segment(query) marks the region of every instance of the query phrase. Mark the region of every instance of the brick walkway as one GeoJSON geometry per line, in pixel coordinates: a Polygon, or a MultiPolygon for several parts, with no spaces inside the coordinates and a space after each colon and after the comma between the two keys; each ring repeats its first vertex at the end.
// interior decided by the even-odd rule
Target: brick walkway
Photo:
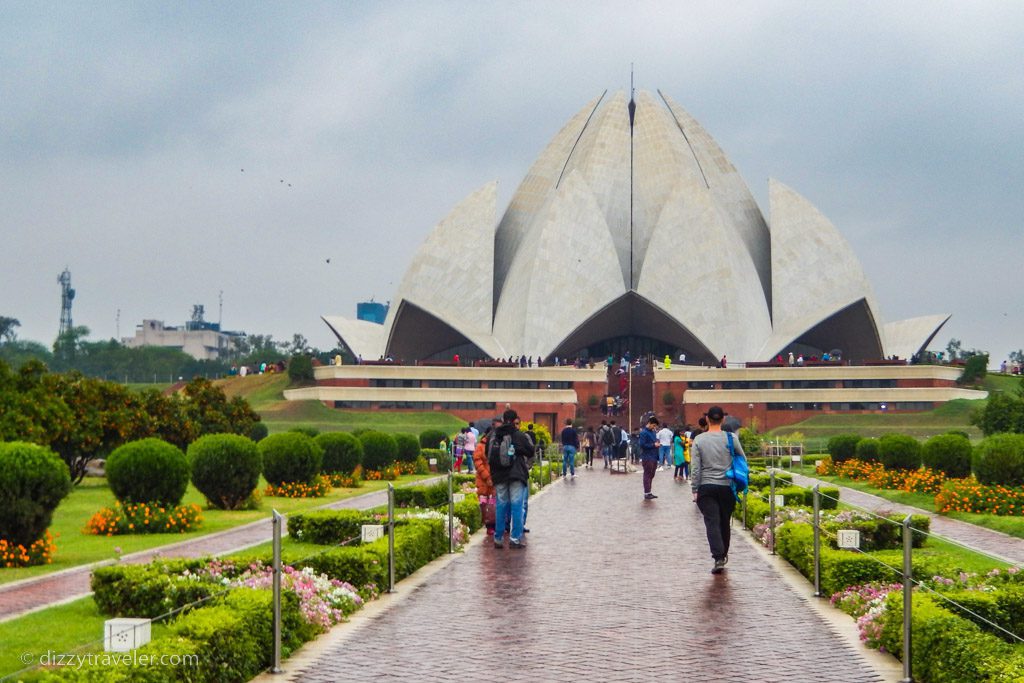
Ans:
{"type": "MultiPolygon", "coordinates": [[[[94,565],[72,569],[26,581],[0,586],[0,621],[5,621],[50,605],[75,599],[90,594],[90,577],[94,565]]],[[[169,546],[165,546],[126,555],[121,559],[121,563],[138,564],[149,562],[159,557],[164,559],[198,557],[225,554],[272,539],[272,524],[270,518],[271,505],[267,504],[267,519],[225,531],[200,537],[169,546]]],[[[327,504],[324,508],[335,509],[347,508],[365,509],[387,504],[386,489],[327,504]]]]}
{"type": "MultiPolygon", "coordinates": [[[[893,502],[878,496],[840,485],[840,501],[875,512],[888,511],[904,514],[925,514],[931,519],[930,531],[938,535],[978,550],[1010,563],[1017,564],[1024,564],[1024,539],[1016,537],[914,507],[893,502]]],[[[793,478],[795,483],[801,486],[812,487],[817,483],[827,486],[838,486],[836,484],[794,473],[793,478]]]]}
{"type": "Polygon", "coordinates": [[[450,681],[481,680],[522,681],[753,681],[806,682],[883,681],[862,657],[859,646],[835,634],[750,543],[734,536],[728,571],[713,577],[703,525],[686,487],[674,484],[668,471],[658,473],[653,487],[660,499],[643,502],[640,475],[611,475],[597,468],[581,472],[576,480],[559,483],[531,504],[527,551],[495,550],[490,543],[476,544],[385,611],[357,625],[341,626],[295,661],[285,663],[287,681],[450,681]]]}

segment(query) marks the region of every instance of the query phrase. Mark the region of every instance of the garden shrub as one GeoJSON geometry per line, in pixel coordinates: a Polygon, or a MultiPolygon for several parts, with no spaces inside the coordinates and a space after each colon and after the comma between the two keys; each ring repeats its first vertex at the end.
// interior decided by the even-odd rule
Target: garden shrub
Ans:
{"type": "MultiPolygon", "coordinates": [[[[944,608],[939,599],[926,594],[914,594],[912,598],[912,631],[913,635],[912,668],[915,679],[935,683],[961,683],[989,681],[1017,681],[1024,677],[1024,651],[982,631],[978,626],[944,608]]],[[[882,617],[882,646],[898,657],[902,657],[903,637],[903,596],[897,591],[886,598],[886,608],[882,617]]]]}
{"type": "Polygon", "coordinates": [[[259,448],[263,458],[264,479],[273,487],[296,483],[313,484],[320,471],[323,454],[320,448],[311,437],[299,432],[286,432],[270,435],[259,443],[259,448]]]}
{"type": "MultiPolygon", "coordinates": [[[[777,482],[776,495],[783,495],[785,506],[802,506],[809,507],[813,506],[813,490],[798,486],[780,487],[777,482]]],[[[840,492],[838,487],[820,487],[820,510],[836,509],[838,505],[840,492]]]]}
{"type": "MultiPolygon", "coordinates": [[[[287,522],[288,531],[291,536],[304,542],[325,545],[335,545],[356,537],[361,537],[361,525],[381,523],[366,511],[354,510],[320,510],[306,513],[296,513],[289,516],[287,522]]],[[[360,585],[352,581],[354,585],[360,585]]]]}
{"type": "Polygon", "coordinates": [[[901,434],[886,434],[879,439],[879,460],[887,470],[916,470],[922,465],[920,441],[910,436],[901,434]]]}
{"type": "Polygon", "coordinates": [[[323,449],[322,472],[328,474],[343,474],[350,475],[355,471],[356,467],[362,464],[363,454],[362,442],[351,434],[344,432],[325,432],[317,436],[314,440],[323,449]]]}
{"type": "Polygon", "coordinates": [[[418,507],[431,508],[448,504],[448,487],[447,480],[427,486],[409,486],[396,489],[394,493],[395,504],[402,507],[418,507]]]}
{"type": "Polygon", "coordinates": [[[997,434],[986,437],[975,447],[973,457],[974,471],[981,484],[991,485],[1018,486],[1024,484],[1024,434],[997,434]]]}
{"type": "Polygon", "coordinates": [[[856,446],[860,439],[859,435],[851,434],[841,434],[830,438],[827,446],[828,452],[834,462],[842,462],[854,458],[856,454],[856,446]]]}
{"type": "Polygon", "coordinates": [[[29,546],[43,537],[51,522],[53,513],[60,501],[71,492],[71,482],[68,467],[55,452],[46,447],[22,442],[0,443],[0,540],[15,545],[29,546]]]}
{"type": "Polygon", "coordinates": [[[179,448],[157,438],[147,438],[125,444],[114,450],[106,460],[106,475],[108,484],[117,499],[123,503],[154,503],[170,507],[177,506],[181,501],[189,483],[189,466],[185,455],[179,448]]]}
{"type": "Polygon", "coordinates": [[[358,437],[362,444],[363,450],[363,469],[369,471],[381,471],[396,460],[398,453],[398,446],[393,436],[382,432],[372,430],[361,433],[358,437]]]}
{"type": "Polygon", "coordinates": [[[311,357],[303,354],[296,354],[289,359],[287,367],[287,373],[290,381],[294,384],[307,384],[315,381],[315,376],[311,357]]]}
{"type": "Polygon", "coordinates": [[[261,422],[255,422],[250,430],[248,435],[250,439],[257,443],[268,436],[269,430],[265,423],[261,422]]]}
{"type": "Polygon", "coordinates": [[[89,534],[110,536],[128,534],[171,533],[185,533],[196,530],[202,523],[202,513],[200,507],[195,504],[166,507],[150,503],[124,503],[118,502],[112,507],[104,507],[88,520],[84,532],[89,534]]]}
{"type": "Polygon", "coordinates": [[[437,449],[441,442],[448,440],[448,434],[443,431],[435,429],[427,429],[420,433],[419,438],[419,443],[422,449],[437,449]]]}
{"type": "Polygon", "coordinates": [[[430,473],[430,468],[428,460],[421,454],[416,460],[414,464],[413,474],[424,475],[430,473]]]}
{"type": "MultiPolygon", "coordinates": [[[[757,489],[766,489],[770,487],[770,475],[764,472],[751,472],[749,476],[749,487],[757,489]]],[[[793,477],[792,473],[776,471],[775,478],[777,487],[782,486],[787,486],[792,484],[793,477]]]]}
{"type": "Polygon", "coordinates": [[[453,463],[452,455],[448,451],[437,449],[422,449],[421,453],[423,457],[427,459],[429,464],[429,460],[433,459],[436,460],[436,471],[440,473],[447,473],[452,469],[453,463]]]}
{"type": "Polygon", "coordinates": [[[397,446],[397,454],[396,461],[406,463],[414,463],[416,459],[421,453],[421,447],[418,438],[412,434],[404,433],[396,433],[393,438],[395,439],[397,446]]]}
{"type": "Polygon", "coordinates": [[[314,427],[304,426],[298,426],[290,429],[287,431],[303,434],[311,438],[316,438],[320,433],[319,429],[314,427]]]}
{"type": "Polygon", "coordinates": [[[943,434],[934,436],[927,440],[922,447],[922,462],[926,467],[944,472],[949,478],[960,478],[970,476],[971,472],[972,447],[968,438],[957,434],[943,434]]]}
{"type": "Polygon", "coordinates": [[[857,442],[855,450],[855,458],[863,462],[875,462],[879,461],[879,457],[880,443],[878,439],[874,438],[863,438],[857,442]]]}
{"type": "Polygon", "coordinates": [[[747,457],[760,455],[761,451],[762,437],[755,430],[745,427],[738,429],[738,437],[742,448],[747,457]]]}
{"type": "Polygon", "coordinates": [[[218,585],[194,581],[180,581],[176,577],[186,571],[194,572],[204,567],[207,561],[203,559],[176,559],[137,565],[118,564],[94,569],[91,578],[93,597],[99,611],[106,616],[117,617],[152,618],[210,595],[220,589],[218,585]]]}
{"type": "Polygon", "coordinates": [[[213,507],[225,510],[234,510],[243,506],[258,486],[262,465],[262,457],[259,448],[255,442],[245,437],[231,434],[210,434],[200,438],[188,446],[187,455],[193,484],[207,499],[213,507]]]}

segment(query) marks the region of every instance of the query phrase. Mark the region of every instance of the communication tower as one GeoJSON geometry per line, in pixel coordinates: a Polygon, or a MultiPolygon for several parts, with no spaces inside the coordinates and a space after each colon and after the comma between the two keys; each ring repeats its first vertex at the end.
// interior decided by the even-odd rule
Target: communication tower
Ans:
{"type": "Polygon", "coordinates": [[[66,267],[63,272],[59,275],[58,281],[61,286],[62,294],[60,325],[58,334],[58,338],[61,338],[72,329],[72,305],[75,295],[75,291],[71,286],[71,273],[66,267]]]}

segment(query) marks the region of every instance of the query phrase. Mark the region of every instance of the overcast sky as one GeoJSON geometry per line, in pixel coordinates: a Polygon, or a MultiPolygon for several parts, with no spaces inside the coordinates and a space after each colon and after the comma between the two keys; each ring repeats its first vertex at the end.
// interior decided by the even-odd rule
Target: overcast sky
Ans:
{"type": "Polygon", "coordinates": [[[782,180],[814,203],[850,242],[872,283],[885,321],[935,313],[953,314],[931,347],[941,349],[951,337],[992,353],[994,364],[1024,342],[1024,2],[588,3],[567,2],[159,3],[0,2],[0,314],[21,320],[20,338],[53,343],[60,312],[59,272],[70,267],[76,292],[74,323],[91,328],[93,340],[116,336],[130,336],[144,317],[180,325],[198,302],[215,322],[223,290],[223,327],[285,339],[298,332],[323,349],[335,343],[320,314],[355,316],[356,301],[391,299],[413,254],[432,227],[469,193],[496,178],[502,210],[536,155],[575,112],[604,90],[628,89],[632,61],[638,88],[661,89],[699,120],[737,166],[767,215],[767,178],[782,180]]]}

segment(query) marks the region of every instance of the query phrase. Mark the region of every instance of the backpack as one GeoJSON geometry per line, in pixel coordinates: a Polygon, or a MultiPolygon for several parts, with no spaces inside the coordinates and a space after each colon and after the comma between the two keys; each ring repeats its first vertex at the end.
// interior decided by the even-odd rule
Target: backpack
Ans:
{"type": "Polygon", "coordinates": [[[612,444],[616,445],[622,442],[622,429],[617,425],[611,429],[613,439],[612,444]]]}
{"type": "Polygon", "coordinates": [[[607,446],[614,445],[612,430],[609,426],[606,425],[601,428],[600,433],[601,439],[601,444],[607,446]]]}
{"type": "Polygon", "coordinates": [[[495,439],[492,435],[489,446],[489,462],[496,463],[502,468],[507,468],[511,467],[515,457],[515,448],[511,438],[511,434],[505,434],[500,441],[495,439]]]}
{"type": "Polygon", "coordinates": [[[725,476],[731,480],[731,486],[735,497],[739,500],[739,494],[747,490],[749,483],[749,468],[748,463],[744,455],[737,453],[734,448],[734,437],[732,432],[726,432],[729,452],[732,457],[732,466],[725,472],[725,476]]]}

